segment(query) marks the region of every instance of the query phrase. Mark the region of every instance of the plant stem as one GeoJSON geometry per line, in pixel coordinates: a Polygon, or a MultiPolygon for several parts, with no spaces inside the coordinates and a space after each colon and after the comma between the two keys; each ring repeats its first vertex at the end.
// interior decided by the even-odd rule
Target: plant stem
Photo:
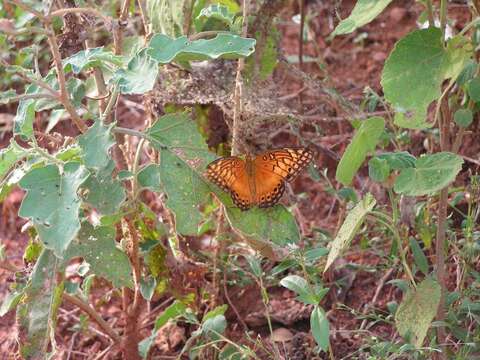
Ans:
{"type": "MultiPolygon", "coordinates": [[[[238,63],[235,83],[234,100],[233,120],[232,139],[232,155],[237,155],[241,152],[241,148],[242,138],[245,134],[243,134],[244,121],[241,117],[242,113],[242,101],[243,85],[242,72],[244,68],[245,64],[245,58],[239,58],[238,63]]],[[[249,0],[243,0],[243,9],[242,32],[242,37],[246,37],[248,32],[248,12],[249,0]]]]}
{"type": "Polygon", "coordinates": [[[103,331],[107,335],[117,344],[121,343],[121,338],[111,326],[99,315],[95,309],[81,299],[75,296],[70,295],[67,293],[63,293],[63,299],[76,306],[86,313],[103,331]]]}
{"type": "Polygon", "coordinates": [[[426,7],[428,16],[429,26],[430,27],[434,27],[435,25],[434,14],[433,9],[432,0],[426,0],[426,7]]]}
{"type": "Polygon", "coordinates": [[[447,21],[447,0],[441,0],[440,5],[440,26],[442,33],[442,39],[445,40],[445,36],[447,21]]]}
{"type": "Polygon", "coordinates": [[[48,43],[49,43],[55,66],[56,67],[57,77],[60,89],[60,101],[70,115],[74,123],[81,133],[85,133],[88,129],[86,125],[82,120],[76,111],[69,98],[68,92],[66,88],[66,80],[61,57],[57,41],[52,24],[48,18],[44,18],[44,26],[47,31],[48,43]]]}

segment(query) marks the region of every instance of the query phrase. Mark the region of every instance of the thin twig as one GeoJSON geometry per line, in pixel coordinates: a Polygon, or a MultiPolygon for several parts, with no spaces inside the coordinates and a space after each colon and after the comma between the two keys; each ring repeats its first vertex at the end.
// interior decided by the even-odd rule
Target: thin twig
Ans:
{"type": "Polygon", "coordinates": [[[56,69],[57,75],[60,91],[60,101],[67,111],[71,117],[73,122],[79,130],[82,133],[86,132],[88,128],[79,116],[69,98],[69,95],[66,86],[66,80],[59,48],[53,27],[50,21],[45,18],[44,23],[45,28],[48,32],[47,36],[56,69]]]}
{"type": "MultiPolygon", "coordinates": [[[[244,68],[245,64],[245,58],[239,58],[238,63],[235,83],[234,98],[233,120],[232,141],[232,155],[237,155],[241,152],[240,145],[242,141],[240,138],[244,136],[243,131],[243,126],[241,117],[242,113],[242,99],[243,87],[242,72],[244,68]]],[[[243,8],[242,31],[242,36],[246,38],[248,31],[248,12],[249,0],[243,0],[243,8]]]]}
{"type": "Polygon", "coordinates": [[[88,304],[79,298],[66,293],[63,294],[63,299],[76,306],[89,315],[92,320],[116,343],[120,343],[121,339],[114,329],[112,329],[108,323],[99,315],[95,309],[94,309],[88,304]]]}

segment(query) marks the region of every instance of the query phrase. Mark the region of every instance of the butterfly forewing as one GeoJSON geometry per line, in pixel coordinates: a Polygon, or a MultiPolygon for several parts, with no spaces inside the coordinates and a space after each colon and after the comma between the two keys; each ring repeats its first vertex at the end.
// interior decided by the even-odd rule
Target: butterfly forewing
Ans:
{"type": "Polygon", "coordinates": [[[292,181],[310,162],[313,158],[314,154],[312,150],[305,148],[282,148],[284,149],[270,150],[258,155],[255,159],[255,165],[259,170],[260,168],[274,173],[280,176],[287,181],[292,181]]]}
{"type": "Polygon", "coordinates": [[[229,192],[234,203],[238,207],[243,210],[247,210],[252,206],[254,201],[249,186],[248,178],[245,166],[245,161],[237,157],[227,157],[218,159],[208,165],[206,175],[208,179],[223,189],[224,191],[229,192]]]}

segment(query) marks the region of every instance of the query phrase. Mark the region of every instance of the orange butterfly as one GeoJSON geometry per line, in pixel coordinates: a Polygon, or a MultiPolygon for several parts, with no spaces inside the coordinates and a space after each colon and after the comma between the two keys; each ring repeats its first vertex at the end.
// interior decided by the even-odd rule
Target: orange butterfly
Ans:
{"type": "Polygon", "coordinates": [[[313,158],[314,154],[312,150],[305,148],[283,148],[266,151],[254,157],[247,155],[245,160],[235,156],[219,158],[208,165],[206,174],[207,178],[230,194],[234,204],[242,210],[247,210],[255,205],[264,208],[272,206],[278,202],[285,190],[285,182],[293,180],[299,173],[303,169],[308,165],[313,158]]]}

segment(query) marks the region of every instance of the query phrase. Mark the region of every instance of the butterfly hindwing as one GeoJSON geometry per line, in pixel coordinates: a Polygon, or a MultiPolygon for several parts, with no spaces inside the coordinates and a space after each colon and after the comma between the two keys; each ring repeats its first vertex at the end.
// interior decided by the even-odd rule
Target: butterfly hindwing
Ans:
{"type": "Polygon", "coordinates": [[[230,193],[231,198],[236,206],[243,210],[249,209],[254,203],[249,186],[248,178],[245,166],[245,161],[237,157],[228,157],[217,159],[208,165],[206,174],[207,178],[225,191],[230,193]]]}

